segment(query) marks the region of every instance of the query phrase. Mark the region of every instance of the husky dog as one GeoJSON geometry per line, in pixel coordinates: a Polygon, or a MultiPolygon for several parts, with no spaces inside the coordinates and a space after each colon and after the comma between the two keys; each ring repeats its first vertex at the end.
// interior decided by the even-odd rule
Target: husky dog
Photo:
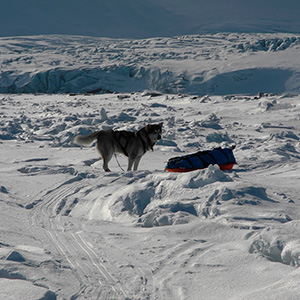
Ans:
{"type": "Polygon", "coordinates": [[[134,132],[128,131],[124,131],[104,130],[98,131],[86,136],[80,135],[75,136],[74,143],[81,145],[88,146],[92,144],[95,139],[97,142],[96,147],[100,154],[103,160],[103,168],[106,172],[110,171],[108,164],[114,153],[121,153],[128,157],[128,166],[127,171],[131,170],[133,165],[133,170],[137,170],[141,157],[149,150],[153,151],[153,147],[157,141],[161,139],[163,122],[158,124],[149,124],[139,130],[134,132]]]}

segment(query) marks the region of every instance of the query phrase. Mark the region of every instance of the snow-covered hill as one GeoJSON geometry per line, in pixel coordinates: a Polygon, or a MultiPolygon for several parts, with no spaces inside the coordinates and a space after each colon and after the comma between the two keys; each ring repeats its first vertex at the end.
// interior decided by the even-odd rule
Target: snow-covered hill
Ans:
{"type": "Polygon", "coordinates": [[[45,0],[0,0],[0,7],[1,14],[0,23],[0,36],[10,36],[50,34],[59,34],[91,36],[118,38],[142,38],[224,32],[281,32],[300,33],[300,21],[299,17],[300,3],[296,0],[288,0],[284,1],[278,0],[227,0],[184,0],[125,0],[45,0]]]}
{"type": "MultiPolygon", "coordinates": [[[[145,92],[95,95],[0,95],[0,298],[29,300],[78,299],[123,299],[238,300],[298,300],[300,296],[299,278],[300,274],[300,190],[299,186],[300,148],[300,97],[288,95],[232,96],[188,96],[173,94],[156,95],[145,92]],[[112,128],[132,130],[156,122],[164,122],[163,140],[142,158],[139,172],[122,172],[114,157],[110,165],[112,172],[104,173],[95,147],[81,148],[71,142],[76,133],[86,134],[95,130],[112,128]],[[234,153],[238,163],[232,171],[223,172],[216,166],[184,174],[164,173],[164,166],[170,157],[233,144],[237,145],[234,153]]],[[[125,168],[126,158],[118,155],[119,163],[125,168]]]]}
{"type": "Polygon", "coordinates": [[[146,89],[159,91],[164,93],[213,94],[217,95],[236,94],[256,94],[260,92],[275,93],[300,93],[300,36],[292,34],[225,34],[181,36],[170,38],[157,38],[133,40],[129,39],[112,39],[66,36],[41,36],[0,38],[0,92],[5,93],[83,93],[128,92],[142,91],[146,89]]]}

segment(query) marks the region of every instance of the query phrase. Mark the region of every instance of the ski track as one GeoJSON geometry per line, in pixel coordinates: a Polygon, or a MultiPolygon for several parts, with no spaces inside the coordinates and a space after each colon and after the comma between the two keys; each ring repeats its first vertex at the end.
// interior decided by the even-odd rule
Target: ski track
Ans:
{"type": "Polygon", "coordinates": [[[198,241],[191,240],[189,241],[184,241],[178,245],[174,245],[171,249],[166,251],[159,260],[157,266],[153,272],[155,275],[157,285],[162,292],[160,299],[186,299],[186,297],[179,297],[178,289],[170,284],[170,280],[174,277],[177,271],[176,271],[178,267],[174,268],[174,273],[166,274],[164,270],[166,266],[172,264],[176,266],[177,261],[180,261],[179,257],[187,250],[191,251],[195,247],[199,247],[198,241]]]}
{"type": "MultiPolygon", "coordinates": [[[[101,248],[101,256],[96,253],[100,251],[93,248],[93,244],[83,229],[70,230],[64,226],[65,220],[62,213],[68,201],[68,197],[77,194],[81,189],[86,188],[86,183],[82,180],[69,180],[55,188],[49,189],[41,198],[30,214],[31,224],[35,227],[42,230],[58,255],[68,264],[77,280],[79,285],[78,289],[74,294],[70,296],[70,300],[79,299],[133,299],[130,284],[125,289],[123,280],[118,278],[113,275],[121,273],[110,257],[115,255],[119,260],[121,256],[125,265],[135,265],[131,275],[132,277],[137,276],[142,282],[141,289],[145,299],[149,299],[150,295],[160,294],[159,291],[154,292],[152,270],[147,262],[140,259],[136,265],[136,258],[130,260],[130,253],[124,249],[119,249],[110,241],[99,233],[104,242],[101,248]],[[75,258],[81,257],[80,262],[75,258]]],[[[111,178],[112,182],[117,179],[111,178]]],[[[160,297],[153,299],[160,299],[160,297]]]]}
{"type": "Polygon", "coordinates": [[[34,209],[31,216],[32,222],[36,227],[43,229],[47,236],[50,242],[61,256],[68,262],[72,270],[80,285],[79,290],[70,299],[122,299],[126,298],[126,293],[120,284],[113,277],[106,268],[99,257],[85,239],[81,231],[73,233],[64,229],[63,222],[61,215],[56,213],[59,205],[63,200],[72,195],[81,188],[83,184],[75,182],[67,185],[63,184],[59,187],[47,193],[37,206],[34,209]],[[79,256],[83,257],[81,261],[74,259],[79,256]]]}

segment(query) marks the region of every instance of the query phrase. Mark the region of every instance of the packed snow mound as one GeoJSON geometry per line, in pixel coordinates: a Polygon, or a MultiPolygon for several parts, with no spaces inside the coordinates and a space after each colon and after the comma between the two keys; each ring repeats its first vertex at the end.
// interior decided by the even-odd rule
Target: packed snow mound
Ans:
{"type": "Polygon", "coordinates": [[[28,0],[24,3],[17,0],[1,0],[0,5],[0,11],[6,12],[0,19],[0,36],[32,35],[49,34],[63,34],[120,38],[141,38],[163,36],[170,36],[186,34],[197,34],[223,32],[300,32],[300,24],[298,14],[300,7],[297,1],[289,0],[284,2],[271,0],[267,0],[263,2],[247,0],[243,1],[234,0],[225,2],[221,0],[210,1],[204,0],[198,1],[188,0],[184,2],[177,0],[165,0],[161,1],[155,0],[129,0],[125,2],[121,0],[112,0],[108,1],[90,0],[86,2],[78,0],[54,0],[46,0],[42,1],[28,0]]]}
{"type": "MultiPolygon", "coordinates": [[[[186,174],[176,174],[162,173],[153,174],[149,172],[139,172],[136,174],[127,174],[128,180],[127,184],[119,189],[113,188],[111,193],[104,199],[99,197],[99,186],[90,190],[88,194],[79,202],[76,208],[72,211],[72,215],[81,215],[82,204],[90,219],[102,219],[121,222],[128,218],[140,226],[147,227],[181,224],[189,222],[192,218],[202,214],[199,203],[206,197],[206,193],[210,193],[213,185],[216,183],[232,181],[230,177],[220,170],[218,166],[211,166],[207,169],[186,174]],[[201,189],[202,197],[197,196],[201,189]],[[179,201],[178,197],[183,199],[179,201]]],[[[115,173],[114,178],[114,185],[124,181],[124,178],[119,178],[115,173]]]]}
{"type": "Polygon", "coordinates": [[[300,38],[298,35],[285,34],[216,34],[212,35],[181,36],[170,38],[155,38],[138,40],[124,39],[111,39],[84,37],[62,36],[41,36],[6,38],[0,38],[0,61],[1,65],[0,80],[0,93],[7,93],[111,93],[115,92],[122,93],[148,90],[163,93],[212,94],[218,95],[235,94],[256,94],[260,92],[275,93],[298,93],[300,89],[300,63],[298,63],[300,38]]]}
{"type": "MultiPolygon", "coordinates": [[[[291,221],[279,227],[274,228],[270,228],[264,229],[261,233],[254,236],[253,241],[249,249],[250,253],[258,253],[262,255],[275,262],[279,262],[293,266],[298,267],[300,266],[300,253],[299,224],[299,220],[294,221],[288,220],[291,221]]],[[[283,220],[285,216],[282,216],[283,220]]]]}
{"type": "Polygon", "coordinates": [[[4,299],[12,299],[35,300],[56,300],[57,298],[56,294],[42,287],[34,285],[24,280],[12,280],[1,278],[0,277],[1,296],[4,299]]]}
{"type": "MultiPolygon", "coordinates": [[[[103,174],[93,180],[95,186],[80,192],[82,197],[76,199],[76,205],[68,212],[68,216],[77,217],[86,216],[87,220],[104,220],[112,222],[125,223],[129,222],[142,227],[166,226],[170,225],[187,224],[199,218],[206,219],[226,219],[237,224],[245,222],[244,227],[252,228],[246,223],[259,223],[265,220],[283,223],[291,221],[290,217],[271,213],[267,217],[259,211],[268,203],[276,205],[277,201],[271,199],[263,186],[250,186],[240,181],[239,176],[233,172],[226,173],[220,170],[218,166],[212,165],[205,169],[187,173],[168,173],[141,171],[134,173],[130,172],[121,177],[116,173],[110,173],[108,186],[97,185],[97,182],[106,180],[103,174]],[[240,208],[247,206],[247,212],[240,208]]],[[[64,206],[72,206],[72,197],[64,206]]]]}

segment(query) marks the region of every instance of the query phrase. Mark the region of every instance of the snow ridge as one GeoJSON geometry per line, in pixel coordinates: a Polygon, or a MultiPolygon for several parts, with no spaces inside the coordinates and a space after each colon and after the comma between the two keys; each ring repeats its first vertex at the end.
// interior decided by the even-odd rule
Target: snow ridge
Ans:
{"type": "Polygon", "coordinates": [[[287,34],[217,34],[198,36],[181,36],[170,38],[155,38],[140,40],[118,40],[98,38],[63,36],[43,36],[4,38],[0,38],[0,60],[1,64],[0,83],[0,93],[102,93],[143,91],[147,89],[159,91],[164,93],[217,94],[221,95],[242,93],[255,94],[262,92],[285,93],[295,93],[299,92],[300,63],[298,63],[300,36],[287,34]],[[267,59],[264,52],[268,52],[267,59]]]}

